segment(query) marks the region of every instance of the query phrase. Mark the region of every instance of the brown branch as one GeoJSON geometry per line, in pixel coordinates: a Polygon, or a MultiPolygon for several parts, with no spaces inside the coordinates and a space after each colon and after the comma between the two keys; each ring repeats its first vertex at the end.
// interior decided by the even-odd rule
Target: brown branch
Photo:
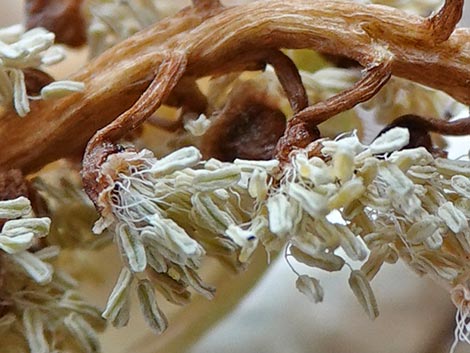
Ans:
{"type": "Polygon", "coordinates": [[[433,16],[428,19],[428,23],[430,28],[430,40],[437,44],[442,42],[448,39],[454,30],[457,24],[461,18],[463,13],[464,0],[446,0],[444,4],[440,10],[433,16]]]}
{"type": "Polygon", "coordinates": [[[308,106],[308,97],[305,88],[302,83],[301,77],[295,64],[289,57],[280,51],[269,51],[266,57],[266,62],[273,66],[277,77],[289,101],[291,107],[295,114],[308,106]]]}
{"type": "Polygon", "coordinates": [[[409,114],[400,117],[393,121],[388,129],[395,126],[406,127],[412,129],[420,130],[424,132],[434,132],[442,135],[461,136],[470,135],[470,117],[458,119],[459,120],[450,121],[432,118],[409,114]]]}
{"type": "Polygon", "coordinates": [[[385,51],[391,54],[392,74],[444,91],[463,103],[470,104],[470,29],[456,29],[445,42],[436,43],[429,40],[436,32],[430,32],[429,20],[397,10],[379,6],[359,4],[340,0],[295,0],[287,2],[279,0],[256,2],[223,10],[200,11],[190,8],[139,33],[106,52],[70,78],[85,82],[85,92],[57,100],[33,103],[30,115],[20,120],[11,110],[3,115],[0,131],[0,169],[16,168],[30,172],[57,158],[82,151],[88,139],[100,128],[106,125],[131,106],[145,90],[160,62],[158,52],[186,51],[188,63],[184,76],[199,77],[216,73],[228,73],[233,69],[224,63],[241,61],[245,55],[249,56],[261,50],[284,48],[312,48],[327,53],[346,56],[366,67],[377,61],[377,55],[385,51]]]}
{"type": "Polygon", "coordinates": [[[87,146],[86,153],[88,153],[96,147],[104,142],[114,142],[121,138],[127,133],[132,131],[142,123],[156,111],[171,93],[183,75],[187,63],[185,53],[173,52],[171,56],[163,55],[158,68],[158,72],[150,85],[132,107],[123,113],[111,123],[97,132],[92,138],[87,146]]]}
{"type": "Polygon", "coordinates": [[[307,108],[295,115],[293,123],[303,121],[316,126],[333,116],[350,109],[360,103],[368,100],[376,94],[391,77],[391,61],[390,58],[366,71],[366,75],[350,88],[334,96],[307,108]]]}

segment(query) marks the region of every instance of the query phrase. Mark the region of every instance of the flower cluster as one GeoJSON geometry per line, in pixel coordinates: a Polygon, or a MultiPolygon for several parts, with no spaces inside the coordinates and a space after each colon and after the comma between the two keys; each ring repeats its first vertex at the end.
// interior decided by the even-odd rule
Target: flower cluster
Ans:
{"type": "MultiPolygon", "coordinates": [[[[126,298],[133,277],[139,277],[147,269],[147,275],[168,300],[180,304],[189,298],[188,286],[210,298],[214,290],[202,282],[196,273],[205,254],[229,259],[235,267],[246,262],[259,243],[269,252],[281,251],[285,247],[287,261],[292,258],[311,267],[332,272],[340,271],[345,265],[351,269],[349,285],[371,319],[378,315],[377,304],[370,283],[384,263],[395,263],[400,257],[419,273],[432,276],[453,290],[454,300],[465,320],[468,314],[468,271],[466,260],[470,251],[470,202],[470,162],[436,158],[424,148],[404,149],[409,142],[408,129],[394,128],[381,135],[370,145],[362,144],[355,133],[344,135],[335,140],[326,139],[315,141],[308,148],[294,151],[288,164],[281,169],[276,161],[237,161],[225,163],[212,159],[204,162],[195,147],[183,148],[162,159],[156,159],[149,151],[123,152],[110,156],[100,171],[107,177],[108,187],[99,197],[103,217],[95,227],[98,231],[106,227],[113,231],[127,265],[111,297],[105,314],[118,324],[127,322],[126,298]]],[[[316,302],[323,300],[324,291],[318,280],[308,275],[301,274],[296,287],[316,302]]],[[[150,312],[158,312],[159,317],[149,321],[166,323],[156,306],[150,312]]],[[[139,285],[150,291],[148,280],[144,278],[139,285]]]]}
{"type": "MultiPolygon", "coordinates": [[[[0,105],[8,106],[12,103],[19,116],[23,117],[27,115],[30,110],[29,99],[48,99],[61,97],[70,93],[80,91],[84,88],[83,84],[75,81],[60,81],[50,82],[40,89],[40,93],[39,97],[32,97],[28,95],[25,70],[28,69],[39,69],[44,66],[49,66],[57,63],[61,61],[65,58],[65,52],[59,47],[54,45],[55,35],[52,33],[42,28],[35,28],[25,32],[23,26],[19,25],[9,27],[0,29],[0,105]]],[[[39,71],[35,71],[36,74],[47,75],[39,71]]]]}
{"type": "Polygon", "coordinates": [[[153,304],[142,303],[147,320],[155,330],[162,331],[166,325],[166,320],[156,305],[153,290],[148,281],[152,280],[157,288],[171,303],[182,304],[188,302],[190,296],[189,287],[208,298],[212,298],[214,289],[203,282],[197,274],[204,256],[208,255],[220,258],[222,262],[235,269],[242,269],[259,242],[255,236],[264,225],[254,221],[254,213],[260,205],[255,199],[266,197],[258,194],[267,192],[267,170],[275,170],[279,164],[275,161],[263,162],[240,161],[225,163],[215,160],[201,161],[201,153],[194,146],[178,150],[162,159],[156,159],[148,149],[138,152],[127,151],[111,155],[102,166],[101,174],[106,177],[109,186],[101,193],[98,202],[102,216],[95,226],[95,231],[99,232],[105,228],[112,230],[126,264],[110,298],[104,316],[109,319],[118,327],[128,322],[129,289],[135,276],[139,280],[138,289],[146,295],[138,296],[153,304]],[[260,190],[258,183],[265,186],[260,190]]]}
{"type": "Polygon", "coordinates": [[[31,206],[27,198],[21,197],[10,201],[0,201],[0,218],[5,220],[0,235],[0,260],[1,264],[0,297],[0,330],[2,334],[2,352],[27,352],[40,353],[53,351],[57,353],[61,351],[87,353],[100,352],[100,347],[96,331],[105,328],[98,309],[86,303],[76,292],[77,282],[62,272],[54,272],[52,266],[48,262],[57,257],[59,249],[55,247],[45,247],[34,252],[30,249],[39,248],[39,241],[49,232],[50,222],[49,218],[30,218],[31,206]]]}

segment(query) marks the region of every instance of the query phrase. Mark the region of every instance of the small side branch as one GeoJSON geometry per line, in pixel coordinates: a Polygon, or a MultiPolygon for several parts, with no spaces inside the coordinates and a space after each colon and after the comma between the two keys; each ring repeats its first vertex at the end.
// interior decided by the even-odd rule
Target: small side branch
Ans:
{"type": "Polygon", "coordinates": [[[453,32],[457,24],[461,18],[463,13],[464,0],[446,0],[443,6],[436,14],[432,16],[426,21],[426,25],[430,27],[430,38],[433,43],[438,44],[443,42],[447,40],[453,32]]]}
{"type": "Polygon", "coordinates": [[[308,97],[305,88],[302,83],[301,77],[295,64],[289,57],[280,51],[270,51],[265,59],[274,69],[277,77],[285,92],[294,113],[298,113],[308,106],[308,97]]]}
{"type": "Polygon", "coordinates": [[[98,197],[103,189],[107,187],[107,182],[100,177],[100,166],[110,154],[115,153],[119,151],[119,147],[114,144],[117,140],[132,131],[153,114],[168,97],[183,75],[186,67],[187,61],[186,57],[183,53],[173,52],[171,55],[163,56],[157,74],[147,89],[133,106],[108,125],[97,132],[92,138],[88,144],[84,156],[82,166],[82,177],[84,189],[96,206],[98,197]]]}
{"type": "Polygon", "coordinates": [[[360,103],[367,101],[375,95],[391,77],[391,69],[392,59],[386,59],[386,60],[366,71],[366,75],[350,88],[334,96],[307,108],[297,114],[293,118],[294,122],[307,122],[310,124],[317,125],[342,112],[350,109],[360,103]]]}
{"type": "Polygon", "coordinates": [[[457,136],[461,136],[470,135],[470,117],[458,119],[459,120],[450,121],[432,118],[409,114],[410,115],[405,115],[398,118],[391,123],[391,127],[397,126],[429,132],[434,132],[442,135],[457,136]]]}
{"type": "Polygon", "coordinates": [[[164,56],[158,70],[158,72],[152,82],[146,90],[132,107],[122,114],[111,123],[96,133],[90,141],[87,147],[85,155],[97,146],[101,144],[105,141],[114,142],[133,130],[141,124],[154,113],[169,96],[183,75],[187,64],[186,56],[182,53],[174,52],[170,55],[164,56]]]}

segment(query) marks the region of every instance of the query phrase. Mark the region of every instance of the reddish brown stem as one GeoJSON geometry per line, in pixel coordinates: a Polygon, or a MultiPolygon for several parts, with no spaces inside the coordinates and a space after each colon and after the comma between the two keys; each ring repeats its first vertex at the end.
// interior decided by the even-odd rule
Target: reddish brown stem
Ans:
{"type": "Polygon", "coordinates": [[[418,130],[438,133],[442,135],[461,136],[470,135],[470,117],[460,119],[452,121],[437,119],[415,115],[410,114],[402,116],[393,121],[391,125],[392,127],[397,126],[405,127],[418,130]]]}
{"type": "Polygon", "coordinates": [[[37,169],[46,163],[65,156],[81,152],[86,142],[95,132],[131,106],[148,86],[149,75],[159,63],[155,53],[185,51],[188,57],[186,76],[196,77],[233,72],[231,66],[223,66],[246,54],[250,55],[261,50],[275,50],[281,48],[312,48],[330,54],[347,56],[366,67],[376,60],[381,51],[385,50],[391,53],[393,74],[444,91],[463,103],[470,103],[470,47],[470,29],[456,29],[445,42],[437,44],[430,40],[429,20],[383,6],[365,5],[349,1],[335,0],[294,0],[287,2],[280,0],[271,0],[252,3],[222,10],[199,11],[192,7],[141,32],[103,54],[71,78],[85,83],[85,91],[55,101],[33,102],[28,118],[19,120],[13,111],[3,112],[0,133],[0,169],[18,168],[26,173],[37,169]]]}
{"type": "Polygon", "coordinates": [[[168,57],[163,57],[157,74],[150,85],[133,106],[113,121],[113,122],[97,132],[92,138],[87,146],[84,159],[96,147],[105,141],[114,142],[126,134],[130,132],[142,123],[156,111],[170,94],[181,78],[184,72],[187,61],[184,53],[174,53],[168,57]]]}
{"type": "Polygon", "coordinates": [[[463,13],[464,0],[446,0],[444,4],[440,10],[433,16],[428,19],[428,23],[430,28],[430,38],[433,42],[437,44],[446,41],[454,31],[457,24],[461,18],[463,13]]]}
{"type": "Polygon", "coordinates": [[[376,94],[391,77],[391,60],[386,60],[367,70],[365,76],[356,83],[350,88],[334,96],[307,108],[295,115],[293,119],[293,123],[302,121],[310,124],[317,125],[327,120],[331,117],[349,109],[360,103],[368,100],[376,94]]]}
{"type": "Polygon", "coordinates": [[[301,77],[297,68],[293,61],[286,55],[280,51],[269,51],[266,57],[266,61],[274,68],[277,77],[285,92],[294,113],[299,113],[300,111],[308,106],[308,97],[305,88],[302,83],[301,77]]]}

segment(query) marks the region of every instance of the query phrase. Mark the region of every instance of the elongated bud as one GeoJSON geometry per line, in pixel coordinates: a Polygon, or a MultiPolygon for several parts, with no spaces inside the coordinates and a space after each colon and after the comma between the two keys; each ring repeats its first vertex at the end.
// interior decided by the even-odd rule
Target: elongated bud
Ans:
{"type": "Polygon", "coordinates": [[[353,270],[350,275],[349,284],[352,290],[359,302],[366,312],[371,320],[375,319],[379,314],[376,299],[368,280],[362,271],[358,270],[353,270]]]}

